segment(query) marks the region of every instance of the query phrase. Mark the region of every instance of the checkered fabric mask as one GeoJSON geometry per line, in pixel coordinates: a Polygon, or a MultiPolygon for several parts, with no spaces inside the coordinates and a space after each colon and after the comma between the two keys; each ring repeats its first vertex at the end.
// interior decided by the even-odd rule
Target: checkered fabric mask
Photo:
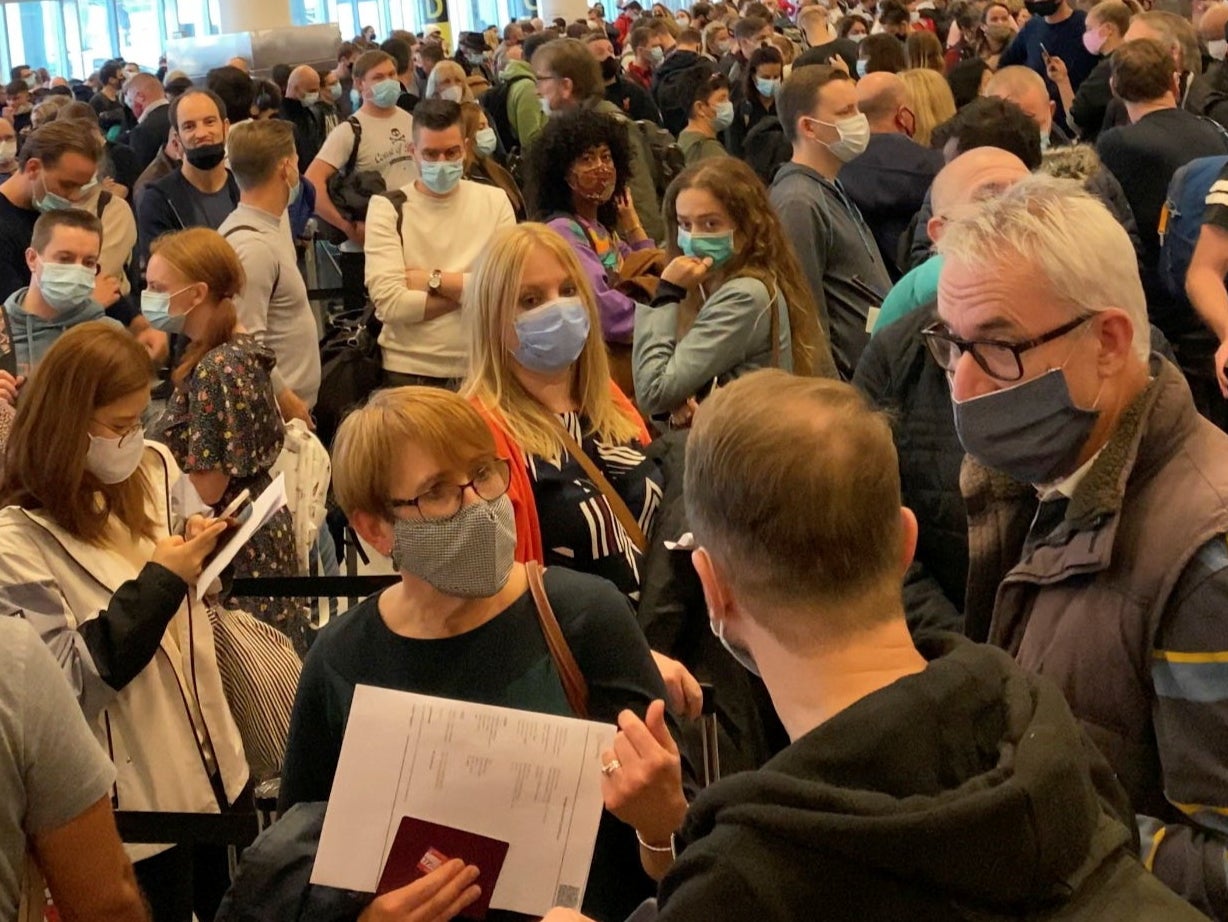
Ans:
{"type": "Polygon", "coordinates": [[[453,518],[443,521],[395,520],[392,558],[395,568],[424,580],[445,595],[462,598],[492,597],[506,585],[513,565],[517,540],[513,508],[506,494],[493,501],[476,503],[463,507],[453,518]]]}

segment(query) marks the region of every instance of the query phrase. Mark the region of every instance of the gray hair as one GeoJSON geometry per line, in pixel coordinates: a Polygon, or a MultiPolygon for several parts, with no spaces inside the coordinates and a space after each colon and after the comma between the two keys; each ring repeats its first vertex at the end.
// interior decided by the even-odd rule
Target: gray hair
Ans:
{"type": "Polygon", "coordinates": [[[1134,325],[1133,345],[1136,356],[1146,363],[1150,352],[1150,326],[1135,251],[1125,230],[1099,199],[1086,192],[1077,182],[1043,175],[1033,175],[1018,182],[1000,196],[984,203],[971,215],[948,224],[936,248],[948,263],[959,263],[988,273],[1007,266],[1022,265],[1030,268],[1038,283],[1043,281],[1051,294],[1070,307],[1072,315],[1118,308],[1126,312],[1134,325]]]}

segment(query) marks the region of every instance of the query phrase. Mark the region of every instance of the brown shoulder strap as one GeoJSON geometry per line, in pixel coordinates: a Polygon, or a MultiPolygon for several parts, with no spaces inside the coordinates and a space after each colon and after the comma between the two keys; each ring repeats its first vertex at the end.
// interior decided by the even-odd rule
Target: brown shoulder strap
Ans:
{"type": "Polygon", "coordinates": [[[556,420],[557,429],[565,447],[581,466],[589,478],[602,493],[615,516],[632,542],[642,554],[646,551],[648,544],[646,536],[624,501],[614,489],[597,465],[584,451],[563,425],[556,420]]]}
{"type": "Polygon", "coordinates": [[[588,687],[580,668],[569,647],[554,613],[544,586],[542,566],[536,560],[525,564],[529,587],[535,603],[541,628],[551,655],[561,680],[569,704],[576,717],[588,718],[588,687]]]}

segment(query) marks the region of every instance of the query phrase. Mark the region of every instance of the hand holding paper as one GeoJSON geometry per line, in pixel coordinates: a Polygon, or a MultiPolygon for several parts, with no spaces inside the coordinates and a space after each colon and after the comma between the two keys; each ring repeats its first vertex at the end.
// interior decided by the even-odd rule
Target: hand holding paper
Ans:
{"type": "Polygon", "coordinates": [[[413,883],[380,896],[360,914],[358,922],[445,922],[462,913],[481,897],[481,890],[476,884],[480,870],[459,860],[452,860],[413,883]]]}
{"type": "Polygon", "coordinates": [[[251,514],[222,544],[200,574],[197,584],[196,597],[198,601],[203,600],[211,585],[221,574],[255,532],[261,527],[279,510],[286,505],[285,483],[284,475],[279,475],[251,505],[251,514]]]}

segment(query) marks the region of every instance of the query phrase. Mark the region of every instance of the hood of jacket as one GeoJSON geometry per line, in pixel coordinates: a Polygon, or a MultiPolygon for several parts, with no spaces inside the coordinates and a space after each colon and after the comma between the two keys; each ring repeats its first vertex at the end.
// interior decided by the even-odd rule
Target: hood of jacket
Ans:
{"type": "Polygon", "coordinates": [[[92,299],[67,310],[58,311],[53,319],[46,319],[27,312],[21,306],[30,288],[26,287],[14,292],[3,305],[9,319],[11,334],[21,336],[28,331],[33,334],[48,331],[61,331],[65,328],[81,323],[105,318],[105,310],[101,305],[92,299]]]}
{"type": "Polygon", "coordinates": [[[524,76],[535,79],[535,72],[528,62],[521,60],[512,60],[507,62],[505,68],[498,74],[500,81],[506,82],[515,77],[524,76]]]}
{"type": "MultiPolygon", "coordinates": [[[[1106,852],[1092,843],[1105,822],[1091,775],[1090,759],[1077,725],[1056,685],[1022,671],[1005,652],[951,635],[937,635],[920,646],[930,666],[859,701],[803,737],[758,771],[734,776],[705,791],[693,805],[685,836],[690,842],[716,825],[739,827],[820,866],[824,852],[973,906],[1002,912],[1063,898],[1106,852]]],[[[1118,832],[1116,847],[1126,840],[1125,828],[1111,824],[1118,832]]]]}
{"type": "Polygon", "coordinates": [[[654,76],[657,82],[670,73],[687,69],[694,66],[702,60],[702,56],[695,52],[681,49],[677,49],[671,54],[655,69],[654,76]]]}

